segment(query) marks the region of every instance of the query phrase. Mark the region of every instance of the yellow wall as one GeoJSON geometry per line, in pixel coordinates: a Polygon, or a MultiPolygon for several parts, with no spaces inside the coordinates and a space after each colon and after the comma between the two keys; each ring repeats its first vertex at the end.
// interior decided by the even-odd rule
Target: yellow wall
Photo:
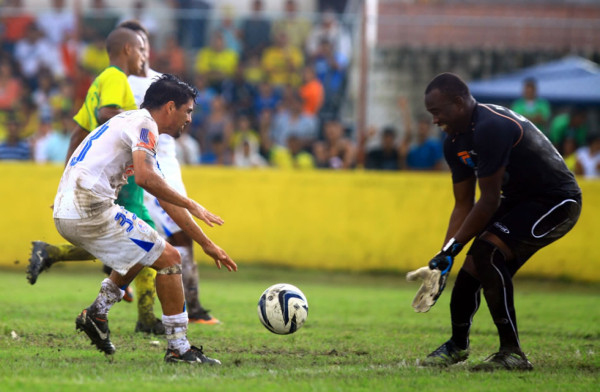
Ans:
{"type": "MultiPolygon", "coordinates": [[[[184,169],[184,179],[190,195],[210,210],[222,216],[226,222],[223,227],[206,228],[207,233],[237,261],[243,271],[243,265],[256,262],[315,268],[360,270],[410,270],[424,265],[441,246],[452,204],[451,181],[448,173],[378,173],[357,171],[348,173],[328,172],[292,172],[269,170],[239,170],[201,167],[184,169]]],[[[1,211],[0,265],[12,265],[19,259],[21,268],[25,268],[31,240],[62,241],[54,228],[50,208],[62,169],[57,166],[36,166],[28,164],[1,164],[0,178],[3,185],[1,211]]],[[[600,247],[592,245],[600,236],[600,225],[594,224],[600,216],[600,181],[579,180],[584,191],[584,209],[577,227],[563,239],[538,253],[523,269],[523,274],[551,277],[565,277],[589,281],[600,281],[600,247]]],[[[198,258],[208,263],[207,258],[198,252],[198,258]]]]}

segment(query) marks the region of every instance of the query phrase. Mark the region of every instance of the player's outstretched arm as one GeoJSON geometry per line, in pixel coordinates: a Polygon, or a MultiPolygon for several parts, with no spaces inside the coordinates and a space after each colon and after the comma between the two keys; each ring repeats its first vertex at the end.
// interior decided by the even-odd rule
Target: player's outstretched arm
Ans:
{"type": "Polygon", "coordinates": [[[181,229],[197,243],[201,246],[204,252],[208,255],[213,258],[219,270],[223,264],[229,271],[237,271],[237,264],[229,257],[225,251],[209,239],[206,235],[193,219],[189,211],[185,209],[159,199],[160,203],[163,208],[181,229]]]}

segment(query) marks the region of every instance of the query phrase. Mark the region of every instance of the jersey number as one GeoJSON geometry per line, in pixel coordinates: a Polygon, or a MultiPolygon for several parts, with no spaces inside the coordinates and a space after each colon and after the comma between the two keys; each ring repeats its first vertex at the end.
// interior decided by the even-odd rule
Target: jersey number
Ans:
{"type": "Polygon", "coordinates": [[[71,159],[70,166],[74,166],[79,162],[83,161],[83,160],[90,149],[93,141],[98,139],[108,128],[108,124],[104,124],[101,128],[98,129],[96,133],[90,136],[87,140],[83,148],[79,154],[71,159]]]}

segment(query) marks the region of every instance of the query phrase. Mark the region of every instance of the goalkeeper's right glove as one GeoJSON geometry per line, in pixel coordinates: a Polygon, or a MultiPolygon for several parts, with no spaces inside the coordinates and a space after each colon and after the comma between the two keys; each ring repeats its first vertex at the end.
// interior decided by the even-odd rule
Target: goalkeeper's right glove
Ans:
{"type": "Polygon", "coordinates": [[[462,249],[464,245],[457,243],[453,237],[443,248],[439,253],[435,255],[429,263],[427,267],[423,267],[407,274],[407,280],[412,281],[421,278],[423,283],[413,301],[412,305],[416,312],[426,312],[434,305],[446,286],[447,278],[453,264],[454,258],[462,249]]]}

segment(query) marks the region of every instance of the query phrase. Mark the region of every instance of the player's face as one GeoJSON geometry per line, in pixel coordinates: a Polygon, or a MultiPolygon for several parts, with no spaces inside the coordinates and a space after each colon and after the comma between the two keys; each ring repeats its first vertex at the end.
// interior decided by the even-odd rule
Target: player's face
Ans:
{"type": "Polygon", "coordinates": [[[146,46],[144,40],[138,33],[136,43],[132,47],[132,52],[129,61],[130,73],[134,75],[142,75],[146,58],[146,46]]]}
{"type": "Polygon", "coordinates": [[[194,101],[191,98],[187,103],[182,105],[178,108],[174,107],[174,109],[171,115],[171,129],[169,134],[175,138],[178,138],[182,134],[183,130],[191,121],[191,117],[193,110],[194,101]]]}
{"type": "Polygon", "coordinates": [[[462,123],[463,125],[461,101],[457,99],[452,99],[446,95],[441,93],[437,88],[425,95],[425,105],[426,109],[433,117],[433,123],[439,127],[450,136],[462,132],[462,123]]]}

